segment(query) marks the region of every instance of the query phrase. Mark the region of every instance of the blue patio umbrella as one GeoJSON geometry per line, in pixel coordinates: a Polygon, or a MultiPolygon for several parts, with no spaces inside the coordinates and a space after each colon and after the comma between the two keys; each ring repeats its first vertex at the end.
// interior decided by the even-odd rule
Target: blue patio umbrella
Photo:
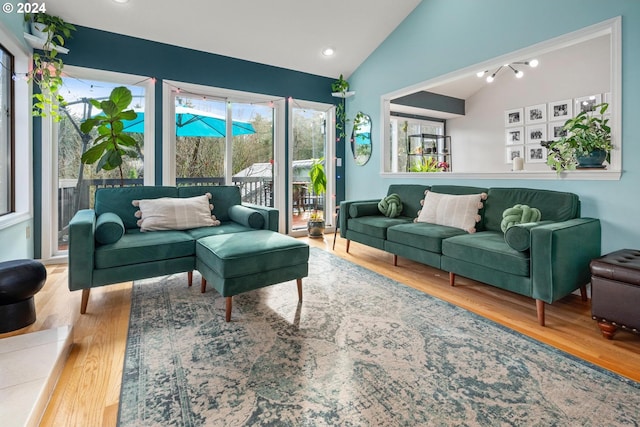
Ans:
{"type": "MultiPolygon", "coordinates": [[[[226,137],[226,121],[225,117],[211,112],[202,111],[187,107],[176,106],[176,135],[180,137],[226,137]]],[[[135,111],[138,115],[136,119],[128,121],[123,121],[125,132],[136,133],[144,133],[144,112],[135,111]]],[[[255,133],[254,127],[249,122],[237,121],[232,121],[232,136],[251,134],[255,133]]]]}

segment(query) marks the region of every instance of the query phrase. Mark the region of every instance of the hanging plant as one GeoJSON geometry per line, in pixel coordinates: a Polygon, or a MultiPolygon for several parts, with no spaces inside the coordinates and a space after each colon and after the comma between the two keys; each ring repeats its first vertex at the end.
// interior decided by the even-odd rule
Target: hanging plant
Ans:
{"type": "Polygon", "coordinates": [[[344,79],[342,73],[338,80],[334,81],[331,86],[332,94],[334,96],[340,97],[342,98],[341,102],[337,105],[336,110],[336,129],[338,137],[341,139],[345,137],[345,127],[347,122],[345,112],[345,103],[344,98],[347,98],[347,93],[349,89],[349,83],[344,79]]]}
{"type": "Polygon", "coordinates": [[[34,101],[32,111],[34,116],[46,117],[48,113],[56,122],[60,120],[59,108],[65,105],[65,99],[59,94],[59,90],[63,83],[62,74],[64,64],[59,55],[59,49],[76,29],[73,25],[65,22],[61,18],[44,13],[26,14],[25,19],[43,35],[42,53],[34,52],[33,57],[33,67],[27,76],[27,81],[35,83],[40,88],[40,93],[34,93],[33,97],[34,101]]]}

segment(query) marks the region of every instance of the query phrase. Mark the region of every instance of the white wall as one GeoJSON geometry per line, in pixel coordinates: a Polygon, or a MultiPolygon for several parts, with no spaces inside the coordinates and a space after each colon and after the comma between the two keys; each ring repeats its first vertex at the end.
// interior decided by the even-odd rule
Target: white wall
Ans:
{"type": "MultiPolygon", "coordinates": [[[[506,162],[505,149],[505,128],[504,111],[518,108],[609,92],[610,72],[610,36],[607,35],[549,53],[540,57],[540,65],[536,68],[518,66],[526,75],[521,79],[516,79],[514,73],[509,69],[502,69],[493,82],[486,85],[466,101],[466,117],[447,120],[447,132],[452,138],[452,162],[455,172],[494,172],[511,170],[512,164],[506,162]]],[[[545,163],[525,163],[525,170],[550,170],[545,163]]],[[[523,127],[526,135],[526,123],[523,127]]]]}

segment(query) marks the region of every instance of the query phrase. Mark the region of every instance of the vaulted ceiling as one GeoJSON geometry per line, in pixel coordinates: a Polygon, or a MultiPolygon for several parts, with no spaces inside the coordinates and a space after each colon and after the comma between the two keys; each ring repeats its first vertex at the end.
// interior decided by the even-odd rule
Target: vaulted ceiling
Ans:
{"type": "Polygon", "coordinates": [[[173,0],[130,0],[126,3],[119,3],[113,0],[57,0],[47,3],[47,12],[79,25],[198,50],[329,77],[349,76],[411,12],[423,0],[325,0],[321,1],[299,0],[191,0],[178,2],[173,0]],[[328,46],[336,51],[332,57],[325,57],[321,51],[328,46]]]}

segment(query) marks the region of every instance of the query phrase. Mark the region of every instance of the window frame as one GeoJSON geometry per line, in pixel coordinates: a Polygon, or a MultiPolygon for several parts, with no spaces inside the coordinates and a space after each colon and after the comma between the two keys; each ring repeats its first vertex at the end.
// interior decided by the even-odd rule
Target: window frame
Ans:
{"type": "MultiPolygon", "coordinates": [[[[15,77],[15,56],[2,44],[0,44],[0,49],[9,57],[10,61],[9,67],[6,70],[11,77],[9,81],[7,105],[8,111],[8,118],[7,123],[9,127],[7,131],[7,146],[1,148],[3,152],[7,148],[9,154],[8,157],[6,176],[7,180],[5,191],[6,190],[8,204],[5,212],[0,211],[0,217],[10,214],[15,212],[15,77]]],[[[3,134],[6,130],[2,130],[3,134]]]]}

